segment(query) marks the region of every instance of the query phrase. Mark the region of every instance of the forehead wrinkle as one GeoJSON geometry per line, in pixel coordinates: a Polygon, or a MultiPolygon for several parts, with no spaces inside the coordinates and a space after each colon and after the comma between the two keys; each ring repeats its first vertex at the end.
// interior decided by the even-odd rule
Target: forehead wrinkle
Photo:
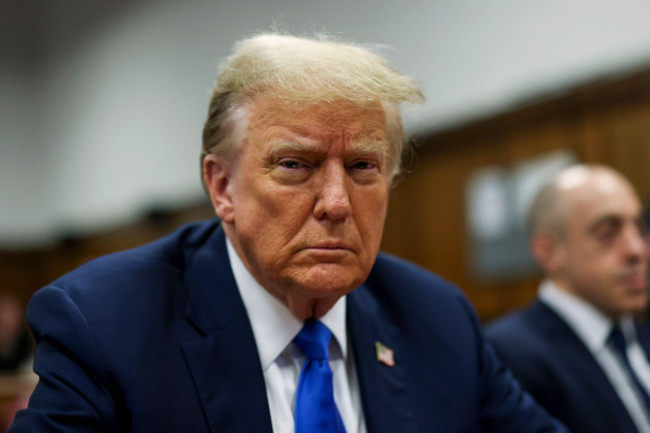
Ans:
{"type": "Polygon", "coordinates": [[[252,101],[252,108],[258,120],[265,123],[269,126],[277,126],[289,129],[305,136],[317,136],[322,134],[336,136],[342,133],[349,136],[370,134],[378,127],[385,132],[386,126],[386,112],[381,103],[362,104],[340,101],[336,103],[323,101],[311,104],[289,104],[285,101],[263,96],[252,101]]]}
{"type": "Polygon", "coordinates": [[[368,125],[364,124],[367,128],[345,125],[342,127],[334,122],[312,122],[308,119],[303,119],[299,122],[295,122],[285,119],[277,119],[277,122],[270,122],[266,129],[270,130],[268,135],[287,135],[296,137],[301,140],[322,141],[329,141],[333,139],[342,139],[348,142],[358,141],[362,142],[367,141],[384,141],[384,139],[378,136],[375,129],[368,125]]]}

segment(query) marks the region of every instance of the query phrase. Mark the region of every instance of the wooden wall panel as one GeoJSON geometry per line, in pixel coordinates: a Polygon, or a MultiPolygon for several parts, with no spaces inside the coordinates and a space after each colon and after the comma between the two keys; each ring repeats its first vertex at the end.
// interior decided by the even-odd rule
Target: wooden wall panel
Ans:
{"type": "Polygon", "coordinates": [[[51,247],[28,251],[18,251],[0,250],[0,288],[15,293],[25,304],[36,290],[62,275],[90,260],[99,256],[137,246],[162,237],[187,222],[212,218],[215,214],[207,199],[187,208],[165,211],[154,211],[134,223],[88,235],[67,234],[61,242],[51,247]]]}
{"type": "Polygon", "coordinates": [[[386,225],[386,233],[399,232],[399,236],[386,236],[382,248],[414,261],[456,283],[465,291],[483,319],[488,320],[525,305],[535,296],[540,275],[536,272],[502,282],[482,283],[473,278],[466,266],[469,254],[465,222],[464,188],[471,174],[479,168],[495,165],[507,168],[526,160],[555,150],[564,149],[571,151],[582,161],[608,164],[626,174],[638,190],[642,199],[650,198],[650,69],[611,81],[605,81],[581,86],[564,95],[524,106],[450,130],[419,137],[418,169],[394,189],[392,205],[399,205],[399,210],[390,210],[386,225]]]}
{"type": "Polygon", "coordinates": [[[601,111],[585,118],[584,123],[584,141],[582,148],[585,160],[590,161],[607,163],[626,174],[638,190],[643,199],[650,199],[650,184],[648,180],[650,168],[650,95],[644,103],[634,103],[616,110],[601,111]]]}
{"type": "Polygon", "coordinates": [[[47,259],[42,251],[15,251],[5,250],[0,252],[0,291],[13,293],[20,302],[25,306],[35,287],[39,287],[45,283],[45,279],[41,271],[44,267],[47,259]]]}

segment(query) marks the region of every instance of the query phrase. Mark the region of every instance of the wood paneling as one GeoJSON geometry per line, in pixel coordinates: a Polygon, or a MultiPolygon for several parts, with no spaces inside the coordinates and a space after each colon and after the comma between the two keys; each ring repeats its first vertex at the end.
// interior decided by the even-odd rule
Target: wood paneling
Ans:
{"type": "Polygon", "coordinates": [[[617,79],[586,84],[561,95],[521,106],[506,112],[452,129],[417,137],[418,168],[394,189],[382,248],[411,260],[442,275],[460,286],[474,304],[481,318],[487,320],[522,306],[534,298],[540,274],[534,273],[499,283],[481,283],[472,277],[466,266],[469,253],[465,222],[465,186],[470,175],[479,168],[494,165],[508,168],[521,161],[559,149],[571,150],[581,161],[608,164],[626,174],[638,190],[642,199],[650,198],[650,68],[617,79]]]}
{"type": "Polygon", "coordinates": [[[140,220],[131,224],[92,234],[81,235],[72,233],[63,236],[61,242],[51,247],[28,251],[18,251],[0,250],[0,286],[2,290],[15,293],[24,305],[35,291],[65,273],[98,256],[126,249],[152,241],[165,235],[187,222],[212,218],[215,214],[207,199],[195,205],[171,211],[154,210],[140,220]]]}

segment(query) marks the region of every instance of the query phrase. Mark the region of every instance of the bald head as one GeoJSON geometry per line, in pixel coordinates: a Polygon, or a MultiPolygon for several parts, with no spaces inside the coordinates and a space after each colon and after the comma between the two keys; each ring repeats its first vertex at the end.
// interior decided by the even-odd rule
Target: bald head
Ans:
{"type": "Polygon", "coordinates": [[[575,212],[575,206],[577,202],[587,200],[602,192],[615,194],[624,192],[636,198],[636,193],[628,180],[617,171],[605,165],[588,164],[572,165],[558,173],[538,194],[533,202],[529,216],[529,223],[532,232],[545,231],[550,231],[563,238],[566,234],[567,223],[575,212]]]}
{"type": "Polygon", "coordinates": [[[576,165],[561,171],[539,194],[534,202],[531,213],[532,234],[531,247],[533,254],[549,279],[559,288],[583,299],[614,320],[618,320],[623,314],[642,312],[647,303],[648,295],[646,288],[647,250],[640,228],[641,222],[641,205],[637,195],[629,181],[622,175],[609,167],[598,165],[576,165]]]}

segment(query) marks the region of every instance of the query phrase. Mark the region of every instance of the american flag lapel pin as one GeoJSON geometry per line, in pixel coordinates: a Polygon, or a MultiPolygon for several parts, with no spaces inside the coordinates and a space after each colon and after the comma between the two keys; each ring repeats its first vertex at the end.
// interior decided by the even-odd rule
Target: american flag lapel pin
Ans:
{"type": "Polygon", "coordinates": [[[377,360],[390,367],[392,367],[395,365],[394,358],[394,354],[393,350],[382,344],[381,342],[377,341],[375,344],[377,360]]]}

